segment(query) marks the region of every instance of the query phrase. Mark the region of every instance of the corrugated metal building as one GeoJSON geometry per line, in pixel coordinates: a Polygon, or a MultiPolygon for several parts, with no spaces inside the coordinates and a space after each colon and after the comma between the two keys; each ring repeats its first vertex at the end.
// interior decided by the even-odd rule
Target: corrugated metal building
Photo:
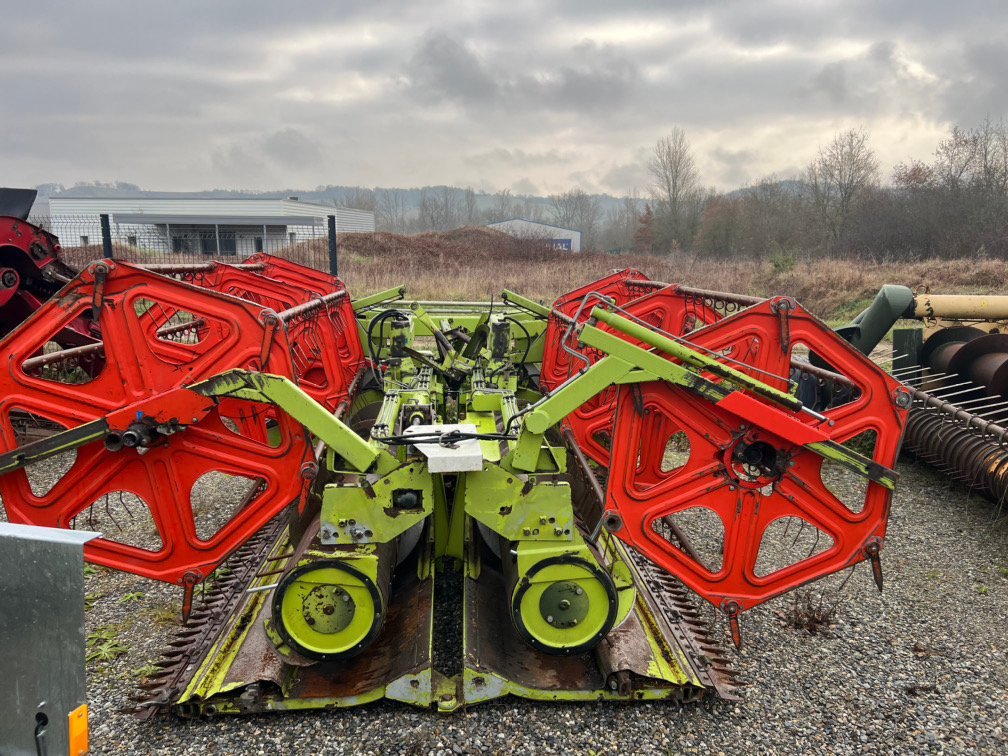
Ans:
{"type": "Polygon", "coordinates": [[[568,229],[523,219],[516,218],[489,224],[486,226],[519,238],[527,238],[548,240],[554,249],[575,252],[581,252],[581,232],[576,230],[568,229]]]}
{"type": "Polygon", "coordinates": [[[337,232],[371,232],[375,231],[374,212],[303,202],[296,198],[279,199],[263,198],[222,198],[166,193],[132,197],[69,197],[53,196],[49,198],[49,214],[53,228],[57,229],[64,246],[96,244],[94,220],[100,214],[109,214],[114,238],[135,246],[159,246],[176,253],[236,254],[238,249],[253,251],[271,250],[300,240],[326,234],[327,215],[336,215],[337,232]]]}

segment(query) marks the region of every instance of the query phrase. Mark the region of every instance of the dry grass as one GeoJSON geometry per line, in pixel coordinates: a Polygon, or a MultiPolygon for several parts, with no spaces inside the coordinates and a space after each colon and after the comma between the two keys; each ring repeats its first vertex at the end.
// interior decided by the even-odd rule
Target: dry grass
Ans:
{"type": "MultiPolygon", "coordinates": [[[[619,269],[637,268],[653,279],[681,283],[697,287],[758,295],[789,294],[824,318],[846,318],[858,313],[883,284],[892,283],[914,287],[925,286],[944,293],[1004,293],[1008,272],[1008,262],[981,258],[877,264],[866,260],[811,259],[796,262],[792,270],[778,270],[769,261],[741,260],[728,261],[688,256],[613,255],[594,253],[572,254],[544,249],[534,241],[513,239],[493,230],[472,228],[441,234],[430,233],[407,237],[384,233],[344,235],[340,240],[340,274],[353,293],[361,294],[404,283],[412,297],[446,299],[487,299],[508,288],[538,300],[549,301],[564,292],[619,269]]],[[[318,240],[319,253],[324,255],[325,240],[318,240]]]]}
{"type": "MultiPolygon", "coordinates": [[[[507,288],[546,303],[564,292],[621,268],[637,268],[653,279],[711,289],[761,295],[788,294],[826,319],[845,319],[857,313],[884,283],[924,286],[943,293],[1003,293],[1008,275],[1008,262],[984,258],[876,263],[869,260],[819,259],[797,260],[790,269],[767,261],[714,259],[689,256],[614,255],[595,253],[574,254],[547,249],[541,241],[514,238],[490,229],[472,227],[446,232],[404,236],[387,233],[340,235],[340,274],[354,295],[361,295],[405,283],[410,296],[420,299],[487,300],[507,288]]],[[[308,264],[323,266],[328,258],[326,238],[296,244],[277,253],[308,264]]],[[[68,259],[76,263],[101,256],[100,247],[66,249],[68,259]]],[[[136,249],[117,247],[116,254],[130,260],[136,249]]]]}

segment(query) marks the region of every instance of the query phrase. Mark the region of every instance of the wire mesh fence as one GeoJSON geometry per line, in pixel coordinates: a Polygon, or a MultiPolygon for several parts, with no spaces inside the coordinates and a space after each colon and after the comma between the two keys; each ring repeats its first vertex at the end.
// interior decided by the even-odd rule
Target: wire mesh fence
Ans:
{"type": "MultiPolygon", "coordinates": [[[[112,257],[129,262],[151,264],[205,262],[209,260],[240,261],[258,253],[268,253],[322,270],[329,270],[329,260],[326,224],[309,217],[304,224],[290,224],[280,225],[244,223],[172,223],[168,222],[126,223],[117,222],[114,215],[109,218],[108,231],[112,257]]],[[[92,261],[107,257],[103,241],[102,216],[97,214],[29,218],[28,221],[58,236],[66,263],[80,270],[92,261]]]]}

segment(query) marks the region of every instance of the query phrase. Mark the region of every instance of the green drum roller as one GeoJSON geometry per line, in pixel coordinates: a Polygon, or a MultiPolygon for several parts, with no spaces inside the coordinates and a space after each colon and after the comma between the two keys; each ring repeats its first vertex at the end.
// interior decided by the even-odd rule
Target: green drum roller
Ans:
{"type": "Polygon", "coordinates": [[[325,558],[303,563],[285,575],[274,592],[272,604],[273,627],[287,645],[302,656],[319,661],[328,661],[350,657],[363,650],[378,636],[386,613],[390,571],[389,560],[375,557],[353,560],[325,558]]]}
{"type": "Polygon", "coordinates": [[[619,611],[619,602],[616,587],[610,576],[595,563],[575,555],[568,554],[548,557],[534,563],[519,577],[516,568],[511,597],[511,615],[517,631],[533,647],[545,653],[557,655],[573,655],[591,650],[606,636],[616,621],[619,611]]]}

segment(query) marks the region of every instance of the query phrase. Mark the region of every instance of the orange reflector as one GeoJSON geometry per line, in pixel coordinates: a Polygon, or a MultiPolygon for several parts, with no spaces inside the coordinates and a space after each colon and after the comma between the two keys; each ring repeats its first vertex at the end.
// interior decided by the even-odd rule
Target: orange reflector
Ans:
{"type": "Polygon", "coordinates": [[[82,704],[69,714],[69,756],[86,756],[89,751],[88,712],[87,704],[82,704]]]}

